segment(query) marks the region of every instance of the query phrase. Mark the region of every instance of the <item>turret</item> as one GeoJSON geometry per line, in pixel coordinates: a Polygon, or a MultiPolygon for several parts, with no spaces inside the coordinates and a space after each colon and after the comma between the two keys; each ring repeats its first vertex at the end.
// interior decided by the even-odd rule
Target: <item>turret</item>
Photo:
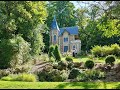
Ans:
{"type": "Polygon", "coordinates": [[[56,19],[55,15],[51,25],[50,36],[50,44],[58,44],[59,43],[59,39],[58,41],[59,37],[58,39],[59,33],[59,29],[56,19]]]}

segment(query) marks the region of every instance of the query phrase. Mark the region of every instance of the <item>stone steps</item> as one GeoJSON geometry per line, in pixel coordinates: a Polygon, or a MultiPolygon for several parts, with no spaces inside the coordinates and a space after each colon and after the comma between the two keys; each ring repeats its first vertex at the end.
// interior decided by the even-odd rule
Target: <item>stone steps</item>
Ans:
{"type": "Polygon", "coordinates": [[[39,62],[39,63],[34,65],[31,69],[31,73],[32,73],[43,70],[45,68],[49,66],[50,66],[52,65],[48,62],[47,62],[41,61],[43,62],[39,62]]]}

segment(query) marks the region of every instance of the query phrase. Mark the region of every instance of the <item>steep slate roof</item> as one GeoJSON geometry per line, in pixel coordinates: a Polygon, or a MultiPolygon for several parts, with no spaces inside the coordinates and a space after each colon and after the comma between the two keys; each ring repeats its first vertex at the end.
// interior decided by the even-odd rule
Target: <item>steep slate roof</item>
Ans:
{"type": "Polygon", "coordinates": [[[76,26],[72,27],[68,27],[60,28],[59,36],[63,34],[64,31],[66,31],[71,35],[78,35],[78,27],[76,26]]]}
{"type": "Polygon", "coordinates": [[[51,25],[51,30],[57,30],[55,29],[59,30],[58,24],[57,23],[55,15],[51,25]]]}

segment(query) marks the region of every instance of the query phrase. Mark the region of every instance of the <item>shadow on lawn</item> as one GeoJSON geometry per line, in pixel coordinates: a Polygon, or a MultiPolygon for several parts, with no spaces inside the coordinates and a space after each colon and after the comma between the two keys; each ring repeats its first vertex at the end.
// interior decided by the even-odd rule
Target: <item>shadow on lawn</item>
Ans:
{"type": "Polygon", "coordinates": [[[119,84],[117,85],[115,85],[117,86],[113,88],[115,89],[120,89],[120,84],[119,84]]]}
{"type": "Polygon", "coordinates": [[[72,82],[70,83],[71,82],[67,83],[60,84],[55,88],[63,89],[67,87],[68,85],[70,88],[75,87],[79,88],[79,87],[83,89],[88,89],[92,88],[97,89],[99,85],[97,82],[97,84],[94,82],[72,82]]]}

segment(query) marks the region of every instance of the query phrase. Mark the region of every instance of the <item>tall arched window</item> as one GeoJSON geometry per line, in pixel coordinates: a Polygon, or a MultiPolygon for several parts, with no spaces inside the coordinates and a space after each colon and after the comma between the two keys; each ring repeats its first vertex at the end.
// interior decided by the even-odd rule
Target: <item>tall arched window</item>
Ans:
{"type": "Polygon", "coordinates": [[[54,35],[54,42],[56,42],[56,35],[54,35]]]}

